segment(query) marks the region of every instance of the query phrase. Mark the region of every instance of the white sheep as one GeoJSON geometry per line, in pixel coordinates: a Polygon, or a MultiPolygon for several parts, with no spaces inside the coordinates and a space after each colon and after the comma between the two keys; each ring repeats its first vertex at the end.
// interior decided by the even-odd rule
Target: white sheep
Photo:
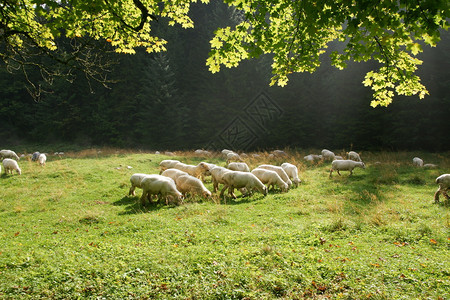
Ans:
{"type": "Polygon", "coordinates": [[[224,149],[220,152],[226,157],[229,153],[236,153],[234,151],[226,149],[224,149]]]}
{"type": "Polygon", "coordinates": [[[194,154],[202,157],[209,157],[213,154],[209,151],[201,149],[198,149],[194,151],[194,154]]]}
{"type": "Polygon", "coordinates": [[[322,159],[322,155],[310,154],[306,156],[304,156],[304,160],[311,162],[318,161],[322,159]]]}
{"type": "Polygon", "coordinates": [[[171,168],[173,169],[168,169],[161,173],[163,174],[160,175],[171,178],[175,181],[179,176],[188,175],[190,175],[189,174],[185,172],[178,169],[177,169],[171,168]]]}
{"type": "Polygon", "coordinates": [[[335,155],[334,160],[344,160],[344,158],[343,157],[339,155],[335,155]]]}
{"type": "Polygon", "coordinates": [[[178,169],[187,173],[192,176],[199,178],[202,177],[203,179],[204,174],[209,171],[209,167],[206,163],[202,162],[197,165],[189,165],[180,162],[172,166],[172,168],[178,169]]]}
{"type": "Polygon", "coordinates": [[[200,162],[202,163],[199,163],[201,170],[201,179],[204,183],[205,181],[205,177],[207,176],[211,176],[211,174],[209,170],[217,166],[217,165],[210,163],[204,162],[200,162]]]}
{"type": "Polygon", "coordinates": [[[241,163],[237,162],[232,162],[227,165],[228,169],[235,171],[250,172],[250,168],[249,167],[246,163],[242,162],[241,163]]]}
{"type": "Polygon", "coordinates": [[[173,179],[164,176],[158,175],[154,175],[152,176],[147,176],[143,178],[141,182],[141,186],[143,190],[143,193],[140,200],[142,205],[145,205],[145,201],[147,198],[150,202],[152,195],[157,195],[159,200],[165,199],[167,205],[170,199],[178,200],[177,204],[182,201],[182,194],[177,190],[176,185],[173,179]]]}
{"type": "Polygon", "coordinates": [[[227,156],[227,164],[231,162],[232,161],[242,161],[241,156],[240,158],[239,154],[232,152],[233,153],[228,153],[227,156]]]}
{"type": "Polygon", "coordinates": [[[261,193],[265,196],[267,195],[267,188],[254,174],[247,172],[233,171],[229,171],[223,175],[224,186],[220,193],[220,197],[222,197],[226,189],[228,189],[228,194],[235,198],[237,197],[233,193],[235,188],[245,188],[248,194],[255,190],[261,193]]]}
{"type": "Polygon", "coordinates": [[[275,184],[276,185],[280,188],[282,192],[287,192],[288,190],[288,186],[286,182],[282,180],[280,176],[274,171],[269,170],[260,168],[256,168],[251,171],[251,173],[255,175],[263,184],[267,184],[267,187],[270,188],[274,189],[275,184]]]}
{"type": "Polygon", "coordinates": [[[423,160],[418,157],[414,157],[413,160],[413,165],[415,166],[422,167],[424,164],[423,160]]]}
{"type": "Polygon", "coordinates": [[[223,175],[228,172],[230,172],[232,171],[228,169],[223,167],[217,166],[212,168],[209,171],[211,175],[213,186],[213,191],[216,192],[217,192],[219,183],[220,184],[224,184],[225,183],[223,180],[223,175]]]}
{"type": "Polygon", "coordinates": [[[43,153],[41,153],[38,158],[39,164],[42,166],[44,166],[46,162],[47,158],[45,154],[43,153]]]}
{"type": "Polygon", "coordinates": [[[279,150],[275,150],[273,152],[272,150],[272,154],[275,156],[273,157],[287,157],[288,155],[285,151],[279,150]]]}
{"type": "Polygon", "coordinates": [[[20,159],[16,153],[14,151],[10,150],[1,150],[0,153],[0,158],[9,158],[17,160],[17,161],[20,160],[20,159]]]}
{"type": "Polygon", "coordinates": [[[149,176],[153,176],[153,174],[136,173],[132,175],[131,175],[130,179],[131,185],[128,195],[132,195],[135,196],[135,188],[142,188],[141,183],[144,178],[149,176]]]}
{"type": "Polygon", "coordinates": [[[181,161],[175,160],[164,160],[159,163],[160,168],[160,174],[164,171],[170,168],[174,168],[172,167],[181,161]]]}
{"type": "Polygon", "coordinates": [[[286,162],[282,164],[281,165],[281,166],[284,170],[295,186],[299,186],[298,185],[301,181],[298,175],[298,168],[294,165],[286,162]]]}
{"type": "Polygon", "coordinates": [[[289,189],[292,185],[292,181],[291,181],[283,168],[279,166],[276,166],[265,164],[261,165],[259,165],[258,168],[261,168],[271,170],[277,172],[281,179],[287,183],[289,189]]]}
{"type": "Polygon", "coordinates": [[[175,181],[177,189],[185,196],[187,194],[203,196],[204,197],[209,198],[211,197],[211,193],[203,184],[199,179],[189,175],[181,175],[176,178],[175,181]]]}
{"type": "Polygon", "coordinates": [[[347,153],[348,159],[355,161],[361,162],[362,161],[359,154],[357,152],[353,151],[350,151],[347,153]]]}
{"type": "Polygon", "coordinates": [[[13,174],[14,169],[19,175],[21,175],[21,170],[17,162],[17,161],[14,160],[9,158],[5,158],[2,163],[3,165],[5,174],[13,174]]]}
{"type": "Polygon", "coordinates": [[[324,148],[321,152],[322,156],[324,160],[333,160],[335,159],[335,155],[332,151],[325,149],[324,148]]]}
{"type": "Polygon", "coordinates": [[[357,167],[365,169],[365,164],[362,162],[358,162],[351,160],[334,160],[332,163],[332,167],[330,171],[330,179],[332,176],[332,172],[335,171],[341,176],[340,171],[350,171],[350,175],[352,175],[353,169],[357,167]]]}
{"type": "Polygon", "coordinates": [[[448,195],[447,192],[450,188],[450,174],[443,174],[436,178],[436,182],[439,186],[438,190],[436,192],[434,197],[435,201],[435,203],[439,203],[439,195],[442,193],[447,200],[447,201],[450,200],[448,195]]]}

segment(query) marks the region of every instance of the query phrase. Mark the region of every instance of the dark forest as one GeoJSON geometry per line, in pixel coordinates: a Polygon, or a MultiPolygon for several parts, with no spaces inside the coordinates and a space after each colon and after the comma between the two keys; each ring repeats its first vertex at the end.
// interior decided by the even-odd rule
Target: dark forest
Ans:
{"type": "Polygon", "coordinates": [[[8,73],[5,68],[0,68],[0,136],[3,148],[29,144],[38,145],[62,143],[86,147],[105,146],[151,150],[183,150],[200,148],[246,150],[285,148],[314,148],[376,150],[405,150],[448,151],[450,147],[450,97],[448,91],[450,84],[450,34],[442,31],[441,41],[436,48],[425,47],[419,56],[424,62],[418,73],[431,94],[421,101],[416,97],[396,97],[390,107],[370,107],[371,90],[362,85],[365,73],[376,65],[369,63],[351,63],[343,72],[330,66],[327,54],[323,55],[322,66],[313,74],[292,74],[287,87],[270,87],[270,57],[246,61],[236,68],[223,70],[216,74],[211,74],[205,64],[210,47],[209,42],[216,27],[233,23],[233,10],[220,2],[208,5],[195,5],[191,12],[195,25],[194,30],[168,26],[162,19],[155,31],[169,42],[166,53],[149,54],[142,50],[133,55],[103,53],[114,64],[108,77],[112,81],[107,88],[97,82],[89,82],[80,73],[73,82],[62,79],[56,80],[50,85],[43,81],[39,73],[29,73],[30,80],[45,87],[48,92],[35,99],[27,91],[27,83],[22,72],[8,73]]]}

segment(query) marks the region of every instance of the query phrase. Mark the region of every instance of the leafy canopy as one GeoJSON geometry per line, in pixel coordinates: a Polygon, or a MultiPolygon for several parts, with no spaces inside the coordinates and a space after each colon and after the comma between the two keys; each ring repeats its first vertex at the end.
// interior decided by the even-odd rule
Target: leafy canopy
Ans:
{"type": "MultiPolygon", "coordinates": [[[[374,60],[380,63],[379,68],[366,74],[363,84],[373,90],[372,106],[388,106],[395,95],[418,95],[421,100],[428,92],[415,72],[422,61],[416,57],[422,50],[424,43],[434,47],[440,39],[440,29],[448,30],[449,4],[448,0],[321,0],[303,1],[281,0],[223,0],[238,11],[241,19],[236,26],[217,29],[211,41],[211,51],[206,62],[211,72],[218,72],[222,66],[229,67],[237,66],[242,60],[269,54],[273,56],[271,85],[285,86],[288,81],[288,75],[295,72],[314,72],[320,64],[320,58],[331,42],[337,41],[342,44],[341,50],[330,52],[332,64],[339,69],[344,69],[349,61],[363,61],[374,60]]],[[[15,1],[9,0],[0,5],[0,34],[1,58],[7,63],[26,64],[25,49],[32,47],[54,56],[58,49],[57,41],[61,36],[76,40],[85,37],[108,41],[117,53],[134,53],[136,47],[145,47],[148,52],[159,52],[165,50],[166,41],[153,35],[151,31],[152,24],[160,18],[167,18],[170,25],[178,24],[185,28],[194,27],[193,22],[188,15],[190,6],[195,0],[158,1],[146,0],[125,0],[121,1],[103,0],[82,1],[31,0],[15,1]]],[[[206,4],[210,0],[201,0],[206,4]]]]}

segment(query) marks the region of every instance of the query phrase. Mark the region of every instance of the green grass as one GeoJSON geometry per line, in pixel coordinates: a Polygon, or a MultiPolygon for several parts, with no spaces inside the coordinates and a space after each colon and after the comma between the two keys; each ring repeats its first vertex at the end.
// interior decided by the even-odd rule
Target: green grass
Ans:
{"type": "MultiPolygon", "coordinates": [[[[142,208],[139,203],[140,189],[135,197],[127,196],[130,175],[138,172],[157,173],[158,163],[167,156],[139,153],[111,152],[99,154],[94,150],[68,154],[62,158],[50,156],[45,167],[21,159],[22,176],[2,175],[0,179],[0,298],[80,298],[235,299],[315,298],[352,299],[450,299],[449,205],[433,205],[433,195],[438,186],[433,182],[438,175],[449,172],[450,160],[434,154],[422,153],[426,160],[439,164],[439,169],[421,169],[411,166],[412,153],[364,153],[367,169],[354,169],[354,176],[348,177],[348,172],[328,178],[330,164],[303,164],[300,154],[287,158],[299,166],[302,185],[285,193],[272,192],[266,198],[259,194],[219,204],[219,200],[188,199],[180,206],[150,205],[142,208]]],[[[179,156],[179,160],[195,164],[202,160],[191,156],[179,156]]],[[[222,159],[214,158],[207,161],[225,165],[222,159]]],[[[249,160],[253,168],[260,161],[249,160]]]]}

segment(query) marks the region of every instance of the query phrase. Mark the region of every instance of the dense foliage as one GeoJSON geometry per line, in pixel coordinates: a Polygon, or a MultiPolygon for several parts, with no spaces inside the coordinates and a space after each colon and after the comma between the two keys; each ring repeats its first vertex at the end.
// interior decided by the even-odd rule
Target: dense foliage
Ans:
{"type": "MultiPolygon", "coordinates": [[[[230,147],[234,149],[290,147],[377,149],[424,149],[435,151],[450,149],[450,140],[446,138],[449,131],[450,100],[448,95],[449,77],[449,34],[442,32],[442,42],[435,48],[427,48],[419,57],[426,62],[419,72],[431,95],[419,101],[401,96],[387,108],[370,108],[371,91],[361,85],[361,77],[375,65],[369,63],[351,64],[343,71],[332,68],[324,55],[324,63],[314,74],[292,74],[290,84],[284,88],[268,86],[271,75],[271,56],[266,54],[257,59],[242,62],[238,68],[226,69],[211,75],[205,62],[216,26],[226,27],[239,22],[240,14],[234,9],[220,3],[197,5],[191,8],[190,14],[197,27],[188,30],[168,26],[168,20],[160,19],[151,31],[167,40],[168,51],[150,54],[140,50],[134,55],[125,55],[103,52],[102,59],[114,63],[112,71],[108,74],[110,90],[99,84],[86,80],[83,71],[71,71],[70,81],[56,80],[50,85],[41,78],[41,72],[28,72],[28,79],[51,93],[42,93],[39,100],[35,102],[24,87],[29,85],[21,72],[8,73],[2,68],[0,72],[0,136],[4,147],[32,143],[40,145],[59,142],[85,145],[107,145],[125,147],[136,147],[155,150],[230,147]],[[239,138],[247,143],[232,140],[220,134],[233,125],[237,116],[240,122],[236,128],[245,130],[239,138]],[[264,94],[277,109],[277,115],[271,115],[257,99],[264,94]],[[262,123],[244,108],[250,105],[259,109],[265,118],[262,123]]],[[[331,43],[329,52],[343,50],[339,43],[331,43]]],[[[49,60],[35,57],[36,61],[48,64],[49,60]]],[[[67,73],[72,67],[67,65],[60,73],[67,73]]]]}
{"type": "MultiPolygon", "coordinates": [[[[372,106],[388,106],[395,95],[417,95],[422,99],[428,92],[415,73],[422,61],[414,57],[423,50],[421,42],[433,46],[440,40],[440,29],[448,30],[450,13],[449,3],[445,0],[421,1],[411,0],[375,2],[371,1],[325,0],[308,1],[226,0],[227,4],[235,11],[235,23],[222,25],[216,23],[210,32],[219,27],[211,40],[211,52],[206,64],[213,73],[219,71],[221,64],[228,67],[237,66],[244,59],[259,57],[263,54],[271,54],[272,84],[286,85],[289,74],[299,72],[315,72],[320,64],[320,57],[333,41],[339,41],[343,47],[330,53],[331,64],[341,69],[346,67],[348,61],[364,61],[373,60],[379,62],[378,71],[368,71],[363,84],[373,89],[372,106]]],[[[0,43],[1,47],[0,56],[9,68],[21,68],[26,75],[30,66],[37,67],[43,72],[43,78],[65,73],[58,69],[30,61],[30,57],[47,55],[57,62],[70,67],[66,74],[71,74],[72,69],[81,69],[88,78],[106,83],[105,71],[108,63],[95,53],[92,40],[107,41],[117,53],[135,53],[137,48],[145,48],[148,53],[164,51],[168,40],[161,37],[155,29],[161,19],[169,25],[179,24],[184,28],[192,28],[194,24],[189,14],[194,0],[171,1],[135,0],[118,1],[98,0],[86,2],[81,1],[27,0],[23,1],[5,1],[0,6],[0,43]],[[71,39],[70,47],[64,47],[59,43],[60,38],[71,39]]],[[[206,4],[210,0],[201,0],[206,4]]]]}

